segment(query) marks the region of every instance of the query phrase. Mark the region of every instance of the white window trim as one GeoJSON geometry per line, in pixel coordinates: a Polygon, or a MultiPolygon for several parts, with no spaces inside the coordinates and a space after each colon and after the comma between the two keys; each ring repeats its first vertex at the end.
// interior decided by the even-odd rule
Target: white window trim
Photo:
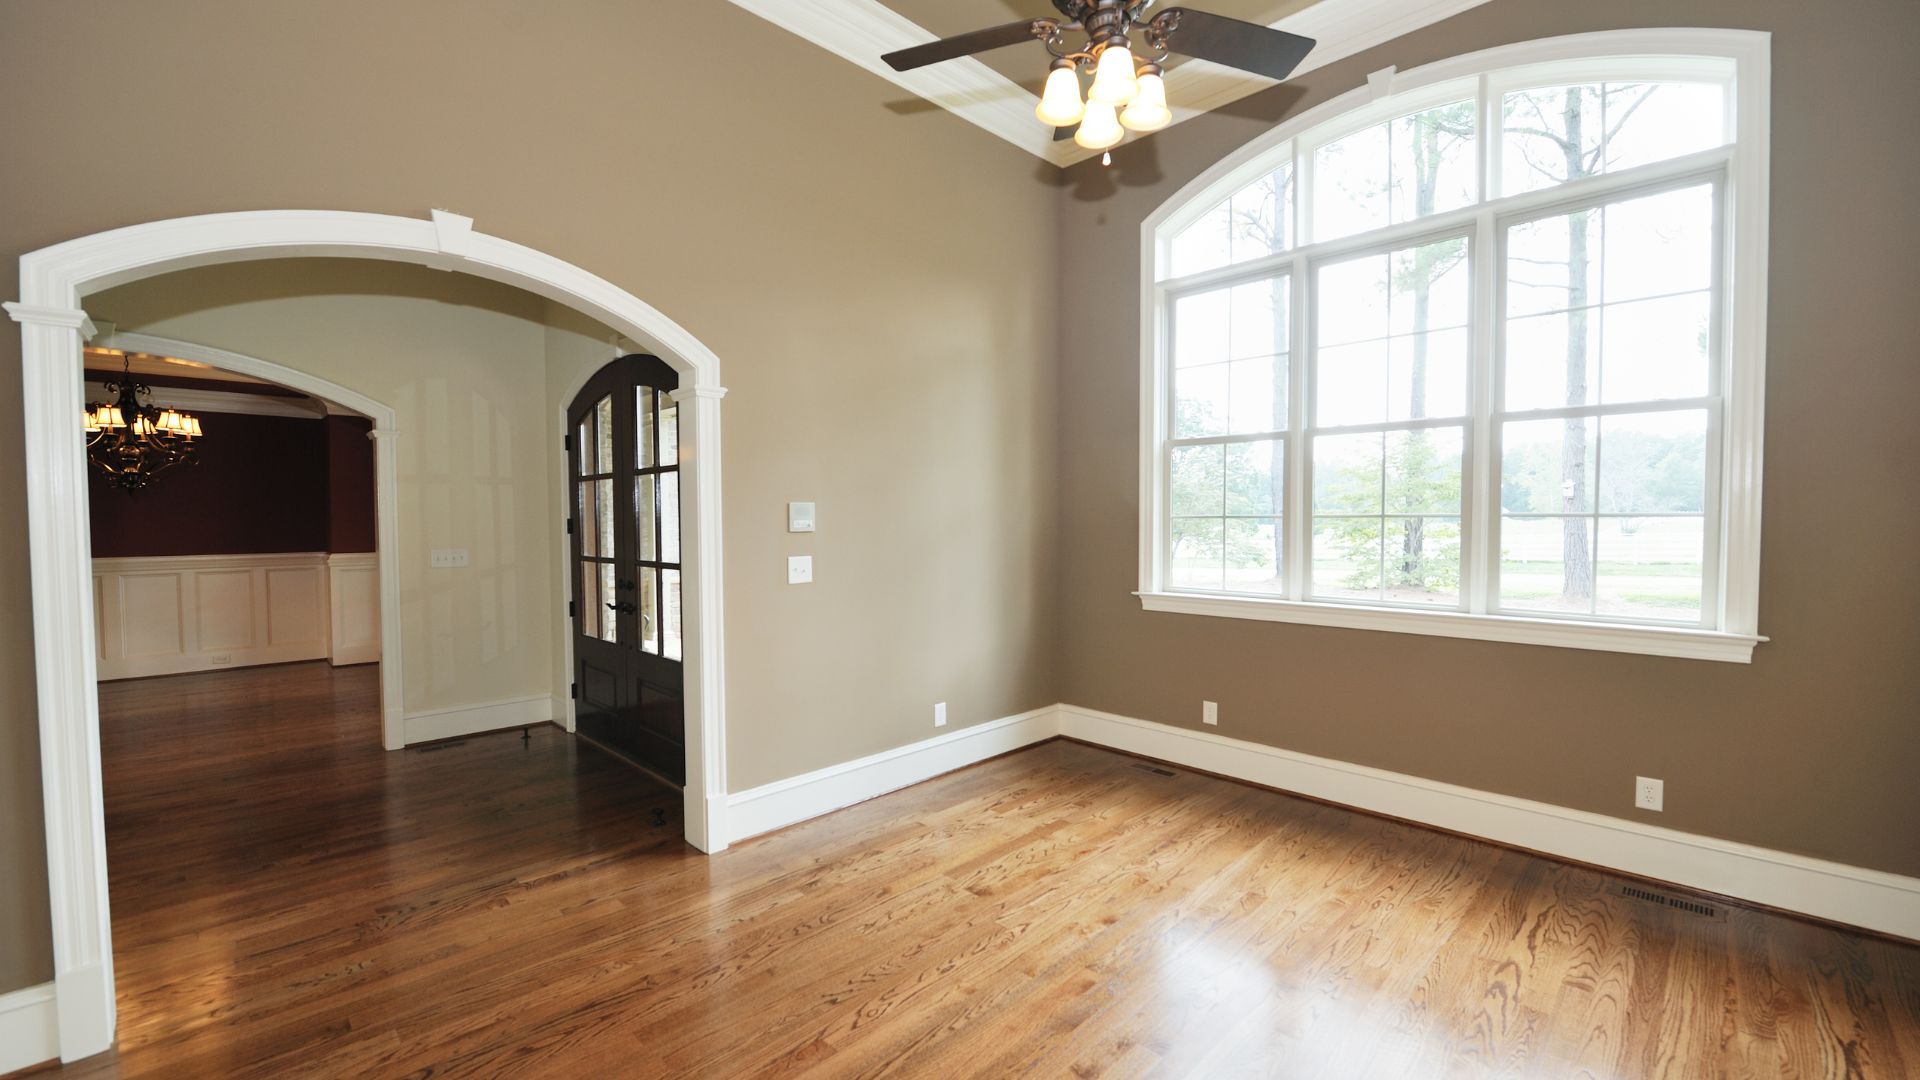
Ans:
{"type": "MultiPolygon", "coordinates": [[[[1663,28],[1610,31],[1511,44],[1436,62],[1408,72],[1385,69],[1354,90],[1315,107],[1267,132],[1190,181],[1145,219],[1141,233],[1139,596],[1144,610],[1744,663],[1764,638],[1758,634],[1769,192],[1770,34],[1745,30],[1663,28]],[[1727,185],[1722,266],[1736,267],[1720,301],[1726,342],[1718,483],[1708,502],[1718,501],[1718,575],[1705,589],[1717,603],[1717,629],[1441,610],[1167,590],[1165,583],[1166,478],[1160,464],[1167,437],[1167,287],[1157,280],[1175,234],[1290,155],[1295,139],[1317,144],[1482,79],[1487,94],[1540,80],[1658,73],[1670,78],[1698,61],[1700,77],[1721,80],[1728,60],[1734,68],[1734,142],[1728,147],[1631,170],[1648,181],[1716,169],[1727,185]]],[[[1465,221],[1489,221],[1489,205],[1502,217],[1575,196],[1582,186],[1618,184],[1624,173],[1485,202],[1350,238],[1358,248],[1439,232],[1465,221]]],[[[1297,250],[1179,279],[1180,290],[1252,277],[1296,263],[1297,250]]],[[[1463,491],[1463,518],[1491,497],[1481,469],[1473,469],[1463,491]]],[[[1476,284],[1492,273],[1493,237],[1476,233],[1476,284]]],[[[1486,527],[1470,532],[1469,566],[1485,566],[1486,527]]],[[[1483,162],[1483,183],[1495,180],[1493,150],[1483,162]]],[[[1473,413],[1491,416],[1491,386],[1475,386],[1489,406],[1473,413]]],[[[1303,480],[1289,452],[1289,487],[1303,480]]],[[[1287,514],[1290,541],[1305,526],[1287,514]]],[[[1304,355],[1295,347],[1291,368],[1304,372],[1304,355]]],[[[1315,262],[1326,260],[1329,247],[1315,246],[1315,262]]],[[[1493,334],[1490,327],[1476,327],[1476,342],[1493,334]]],[[[1291,285],[1297,309],[1307,291],[1291,285]]]]}

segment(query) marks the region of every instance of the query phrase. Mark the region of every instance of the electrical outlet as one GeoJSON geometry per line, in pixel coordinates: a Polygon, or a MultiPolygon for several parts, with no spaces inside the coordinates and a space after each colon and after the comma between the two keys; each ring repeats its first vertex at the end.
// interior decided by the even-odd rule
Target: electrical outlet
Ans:
{"type": "Polygon", "coordinates": [[[1219,722],[1217,702],[1209,701],[1203,701],[1203,714],[1202,718],[1204,724],[1217,726],[1219,722]]]}
{"type": "Polygon", "coordinates": [[[1637,776],[1635,790],[1635,803],[1638,808],[1658,812],[1663,810],[1664,790],[1664,782],[1660,779],[1637,776]]]}
{"type": "Polygon", "coordinates": [[[220,653],[209,655],[208,660],[209,664],[216,666],[223,666],[231,664],[232,658],[230,653],[220,653]]]}
{"type": "Polygon", "coordinates": [[[430,557],[430,565],[434,568],[452,568],[465,567],[469,565],[469,555],[467,549],[432,549],[430,557]]]}
{"type": "Polygon", "coordinates": [[[788,573],[787,580],[789,584],[797,584],[810,583],[813,579],[812,556],[790,556],[788,560],[788,573]]]}
{"type": "Polygon", "coordinates": [[[946,725],[947,721],[947,708],[946,703],[942,702],[934,704],[933,711],[933,723],[935,727],[942,727],[946,725]]]}

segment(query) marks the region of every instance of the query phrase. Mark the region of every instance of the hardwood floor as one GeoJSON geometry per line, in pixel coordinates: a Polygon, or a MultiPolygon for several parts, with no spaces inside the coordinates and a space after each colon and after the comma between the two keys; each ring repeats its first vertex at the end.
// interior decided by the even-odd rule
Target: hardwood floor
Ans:
{"type": "Polygon", "coordinates": [[[684,1076],[1881,1077],[1920,1076],[1920,950],[1739,908],[1702,915],[1620,895],[1624,879],[1177,770],[1166,776],[1122,755],[1060,741],[998,759],[705,858],[681,842],[677,795],[551,727],[390,754],[378,750],[374,671],[315,664],[106,685],[102,695],[111,881],[121,1013],[118,1051],[60,1071],[80,1076],[684,1076]]]}

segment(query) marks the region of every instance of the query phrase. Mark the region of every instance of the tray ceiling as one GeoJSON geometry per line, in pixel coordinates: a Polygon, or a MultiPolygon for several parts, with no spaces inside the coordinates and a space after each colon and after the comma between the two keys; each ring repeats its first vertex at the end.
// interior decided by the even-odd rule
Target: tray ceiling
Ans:
{"type": "MultiPolygon", "coordinates": [[[[878,59],[883,53],[987,26],[1055,13],[1048,0],[731,0],[735,3],[1062,168],[1098,154],[1059,140],[1032,115],[1047,57],[1039,44],[1024,44],[907,72],[894,72],[878,59]]],[[[1353,55],[1481,4],[1486,0],[1181,0],[1196,9],[1267,24],[1315,39],[1319,43],[1295,74],[1353,55]]],[[[1273,85],[1270,80],[1204,61],[1191,60],[1169,65],[1168,96],[1176,124],[1273,85]]],[[[1163,0],[1155,8],[1182,6],[1163,0]]]]}
{"type": "MultiPolygon", "coordinates": [[[[1050,0],[880,0],[884,5],[940,38],[1026,18],[1058,15],[1050,0]]],[[[1022,87],[1037,98],[1047,70],[1048,56],[1038,42],[981,53],[978,59],[995,72],[1022,87]]],[[[1199,10],[1266,25],[1311,6],[1316,0],[1181,0],[1199,10]]],[[[1169,71],[1188,61],[1186,57],[1173,56],[1164,65],[1169,71]]],[[[1148,11],[1182,5],[1163,0],[1148,11]]]]}

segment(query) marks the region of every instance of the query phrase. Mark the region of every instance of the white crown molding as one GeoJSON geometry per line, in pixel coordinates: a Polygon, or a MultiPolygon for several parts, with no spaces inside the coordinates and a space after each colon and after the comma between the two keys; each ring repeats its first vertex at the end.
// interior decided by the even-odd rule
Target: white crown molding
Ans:
{"type": "MultiPolygon", "coordinates": [[[[280,417],[315,420],[325,417],[329,411],[326,403],[310,398],[237,393],[167,386],[151,386],[150,402],[158,407],[175,409],[192,413],[217,413],[280,417]]],[[[101,380],[93,379],[85,384],[90,401],[110,401],[115,398],[105,388],[101,380]]]]}
{"type": "MultiPolygon", "coordinates": [[[[1034,116],[1035,96],[975,58],[967,57],[908,72],[895,72],[879,59],[883,54],[936,40],[935,35],[876,0],[734,0],[730,1],[1061,168],[1098,155],[1068,140],[1059,142],[1034,116]]],[[[1317,45],[1294,73],[1299,75],[1353,55],[1480,5],[1487,0],[1323,0],[1271,24],[1274,28],[1316,39],[1317,45]]],[[[1168,73],[1168,92],[1175,125],[1276,84],[1272,80],[1205,61],[1189,60],[1168,73]]],[[[1044,70],[1036,53],[1036,74],[1044,70]]]]}
{"type": "Polygon", "coordinates": [[[1033,116],[1038,99],[977,59],[966,57],[907,72],[895,72],[880,59],[883,54],[937,40],[935,35],[876,0],[731,0],[731,2],[1046,160],[1064,166],[1066,151],[1079,149],[1071,142],[1055,143],[1051,131],[1033,116]]]}

